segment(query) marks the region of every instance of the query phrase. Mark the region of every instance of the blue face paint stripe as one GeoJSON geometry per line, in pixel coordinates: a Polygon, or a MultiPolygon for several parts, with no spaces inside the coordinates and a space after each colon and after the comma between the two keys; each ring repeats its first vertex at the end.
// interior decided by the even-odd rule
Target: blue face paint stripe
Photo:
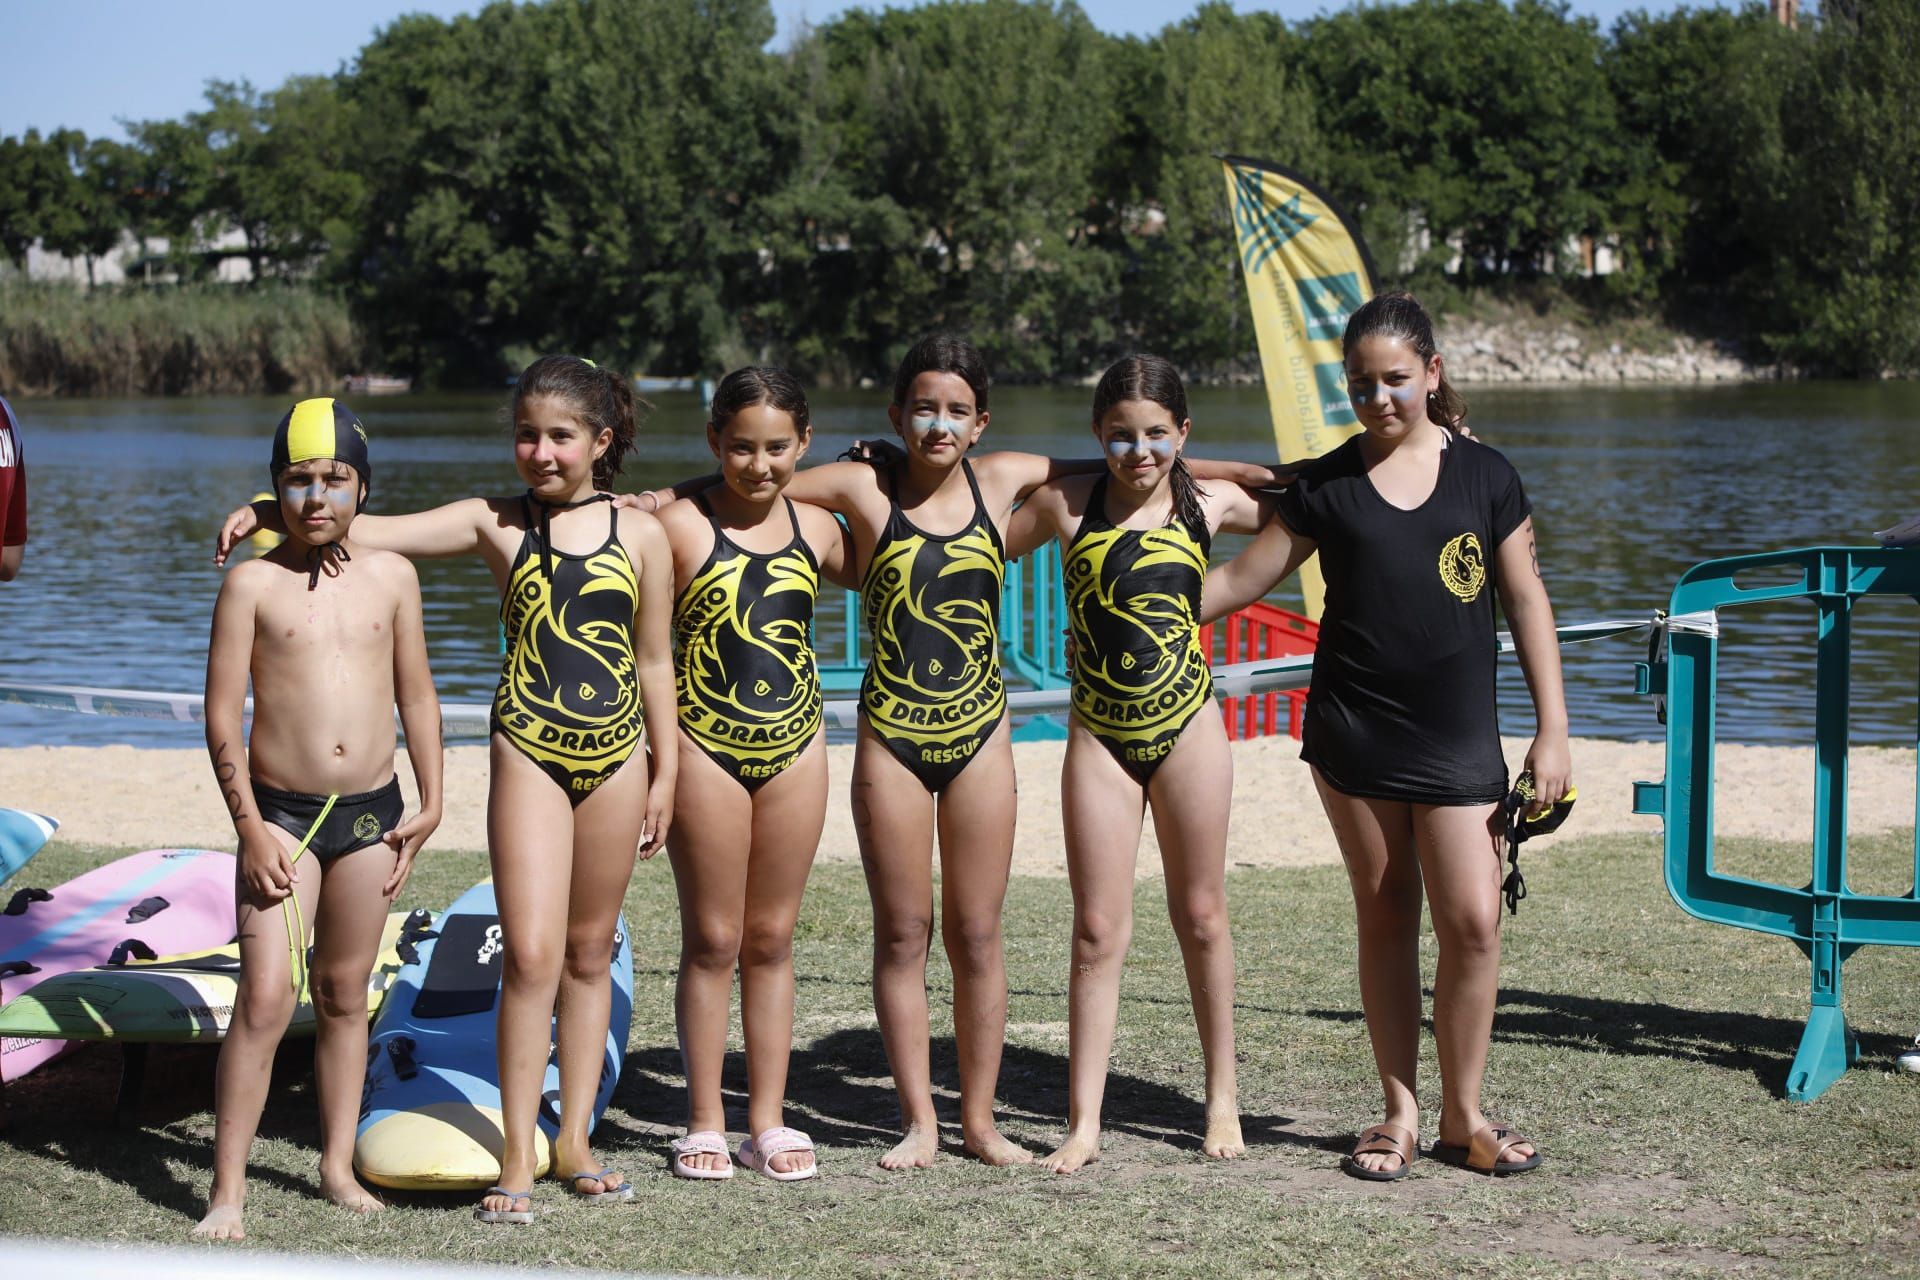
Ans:
{"type": "MultiPolygon", "coordinates": [[[[120,897],[101,901],[30,937],[10,950],[0,953],[0,963],[28,957],[89,925],[113,911],[122,911],[145,896],[145,890],[155,887],[190,867],[196,859],[181,861],[163,859],[158,867],[120,887],[120,897]]],[[[57,891],[53,903],[58,904],[57,891]]]]}

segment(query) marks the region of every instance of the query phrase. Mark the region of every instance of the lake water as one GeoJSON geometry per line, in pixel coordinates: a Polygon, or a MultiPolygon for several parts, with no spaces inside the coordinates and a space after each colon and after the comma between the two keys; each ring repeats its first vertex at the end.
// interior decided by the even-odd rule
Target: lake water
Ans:
{"type": "MultiPolygon", "coordinates": [[[[1665,605],[1678,573],[1704,558],[1806,545],[1868,545],[1872,533],[1920,510],[1920,385],[1805,384],[1633,390],[1467,388],[1475,429],[1520,468],[1534,505],[1543,567],[1561,622],[1646,615],[1665,605]]],[[[21,579],[0,589],[0,679],[197,693],[203,681],[207,625],[220,574],[211,564],[211,539],[218,516],[265,485],[269,437],[286,399],[20,401],[30,478],[31,539],[21,579]]],[[[408,510],[466,495],[517,490],[499,396],[412,396],[358,401],[373,438],[375,510],[408,510]]],[[[1801,603],[1723,612],[1721,737],[1750,743],[1812,741],[1812,607],[1801,603]]],[[[421,573],[434,671],[443,699],[486,702],[497,677],[496,593],[479,563],[424,563],[421,573]]],[[[1869,600],[1856,618],[1854,740],[1913,745],[1920,666],[1920,614],[1911,600],[1869,600]]],[[[1643,656],[1644,640],[1625,637],[1564,650],[1574,734],[1628,739],[1660,736],[1648,702],[1631,694],[1632,662],[1643,656]]],[[[985,445],[1087,457],[1087,390],[998,388],[985,445]]],[[[152,746],[198,745],[198,727],[0,706],[0,745],[124,742],[152,746]]],[[[694,396],[659,396],[622,487],[661,484],[710,467],[694,396]]],[[[1258,388],[1205,388],[1193,394],[1195,453],[1270,461],[1274,453],[1263,393],[1258,388]]],[[[830,458],[857,435],[886,432],[883,391],[824,394],[815,401],[815,459],[830,458]]],[[[1526,733],[1532,717],[1516,662],[1502,659],[1502,726],[1526,733]]],[[[1232,554],[1238,540],[1223,539],[1215,553],[1232,554]]]]}

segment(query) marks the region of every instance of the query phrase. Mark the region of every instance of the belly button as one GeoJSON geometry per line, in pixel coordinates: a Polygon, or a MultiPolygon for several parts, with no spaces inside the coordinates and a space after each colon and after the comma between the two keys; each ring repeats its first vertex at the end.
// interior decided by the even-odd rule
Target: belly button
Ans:
{"type": "Polygon", "coordinates": [[[336,745],[333,754],[336,756],[340,756],[344,755],[344,745],[336,745]]]}

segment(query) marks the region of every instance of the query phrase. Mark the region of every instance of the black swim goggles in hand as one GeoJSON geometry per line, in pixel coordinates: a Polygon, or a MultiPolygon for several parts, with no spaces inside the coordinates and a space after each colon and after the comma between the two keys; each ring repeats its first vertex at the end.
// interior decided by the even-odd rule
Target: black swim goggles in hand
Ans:
{"type": "Polygon", "coordinates": [[[1537,797],[1537,787],[1531,771],[1523,771],[1502,806],[1506,829],[1508,873],[1501,887],[1510,914],[1517,914],[1517,903],[1527,896],[1526,886],[1518,866],[1519,845],[1531,836],[1550,833],[1558,829],[1567,818],[1577,797],[1577,789],[1570,787],[1561,799],[1536,816],[1526,816],[1537,797]]]}

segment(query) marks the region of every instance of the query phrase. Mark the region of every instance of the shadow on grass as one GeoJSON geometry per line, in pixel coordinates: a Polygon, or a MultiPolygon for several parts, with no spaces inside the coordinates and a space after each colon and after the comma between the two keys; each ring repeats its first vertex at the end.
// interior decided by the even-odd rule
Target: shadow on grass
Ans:
{"type": "MultiPolygon", "coordinates": [[[[1769,1091],[1780,1095],[1804,1030],[1804,1021],[1752,1013],[1687,1009],[1659,1002],[1623,1000],[1502,987],[1492,1037],[1497,1042],[1624,1055],[1661,1057],[1750,1074],[1769,1091]]],[[[1898,1036],[1878,1033],[1858,1033],[1861,1060],[1893,1057],[1906,1046],[1898,1036]]],[[[1308,1009],[1305,1015],[1325,1021],[1353,1023],[1363,1018],[1358,1010],[1308,1009]]]]}
{"type": "MultiPolygon", "coordinates": [[[[11,1126],[0,1136],[0,1145],[52,1159],[104,1183],[118,1183],[151,1205],[199,1220],[204,1211],[213,1153],[211,1137],[184,1135],[173,1127],[212,1109],[215,1045],[152,1045],[147,1078],[131,1125],[116,1124],[114,1102],[120,1079],[121,1057],[118,1046],[99,1043],[7,1087],[11,1126]]],[[[292,1142],[318,1152],[318,1119],[312,1085],[312,1041],[288,1041],[279,1050],[257,1138],[292,1142]]],[[[307,1196],[314,1193],[318,1183],[256,1161],[249,1164],[248,1178],[307,1196]]]]}
{"type": "MultiPolygon", "coordinates": [[[[891,1145],[899,1136],[899,1107],[881,1037],[875,1028],[838,1029],[791,1054],[787,1094],[792,1119],[820,1143],[841,1146],[891,1145]]],[[[1115,1071],[1108,1076],[1102,1123],[1106,1130],[1196,1151],[1202,1147],[1204,1101],[1180,1089],[1115,1071]]],[[[997,1119],[1064,1132],[1067,1109],[1067,1059],[1059,1054],[1012,1044],[1004,1048],[998,1094],[997,1119]]],[[[677,1049],[661,1047],[630,1050],[613,1102],[633,1121],[678,1134],[686,1119],[682,1062],[677,1049]]],[[[957,1045],[951,1036],[931,1040],[933,1086],[940,1123],[949,1132],[959,1126],[957,1045]]],[[[1243,1136],[1250,1145],[1289,1145],[1316,1150],[1336,1148],[1336,1140],[1290,1132],[1291,1116],[1242,1115],[1243,1136]]],[[[722,1089],[730,1125],[744,1124],[747,1106],[745,1057],[737,1051],[726,1056],[722,1089]]],[[[622,1126],[602,1126],[594,1138],[605,1150],[663,1147],[661,1135],[622,1126]]],[[[947,1151],[960,1153],[958,1142],[946,1142],[947,1151]]]]}

